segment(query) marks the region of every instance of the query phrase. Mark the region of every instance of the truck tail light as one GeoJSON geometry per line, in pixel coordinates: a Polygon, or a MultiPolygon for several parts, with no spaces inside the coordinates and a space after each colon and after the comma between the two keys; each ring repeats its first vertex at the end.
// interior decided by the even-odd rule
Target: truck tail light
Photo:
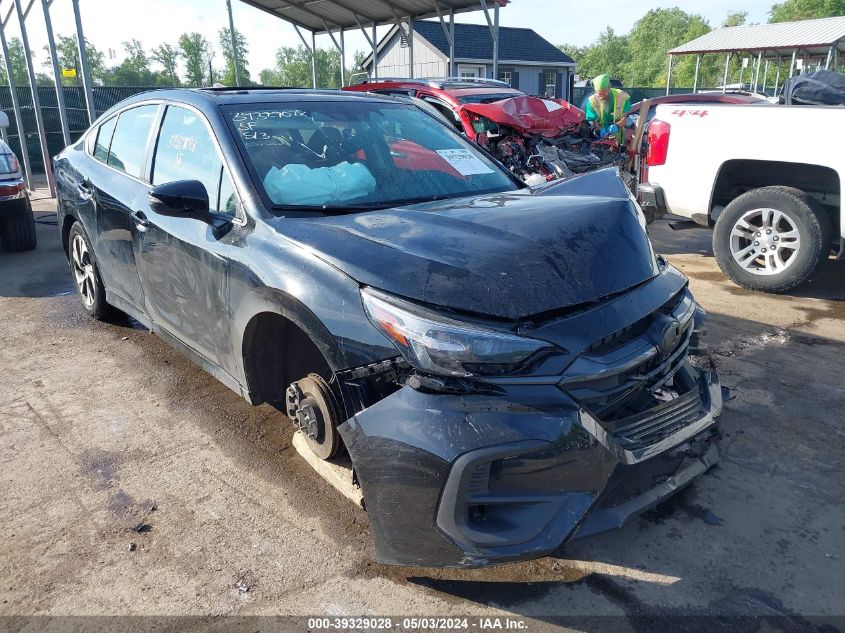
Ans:
{"type": "Polygon", "coordinates": [[[646,159],[646,164],[650,166],[664,165],[666,161],[668,150],[670,131],[670,127],[669,123],[656,119],[650,123],[647,136],[648,144],[646,159]]]}

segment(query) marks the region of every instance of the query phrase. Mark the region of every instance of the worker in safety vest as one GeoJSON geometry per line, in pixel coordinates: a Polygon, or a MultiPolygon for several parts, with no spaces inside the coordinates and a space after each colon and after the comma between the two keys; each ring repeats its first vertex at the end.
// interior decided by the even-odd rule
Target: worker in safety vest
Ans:
{"type": "Polygon", "coordinates": [[[624,142],[624,131],[626,117],[631,108],[630,96],[622,90],[610,87],[610,78],[606,73],[593,78],[592,83],[595,91],[588,99],[585,110],[586,120],[601,130],[606,130],[615,123],[618,128],[617,134],[620,142],[624,142]]]}

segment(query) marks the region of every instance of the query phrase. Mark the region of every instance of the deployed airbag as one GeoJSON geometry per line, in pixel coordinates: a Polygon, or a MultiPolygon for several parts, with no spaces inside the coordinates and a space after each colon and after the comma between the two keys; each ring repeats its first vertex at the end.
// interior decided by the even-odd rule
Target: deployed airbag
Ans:
{"type": "Polygon", "coordinates": [[[305,205],[318,205],[350,201],[371,194],[375,189],[376,181],[366,166],[360,163],[344,162],[328,167],[311,168],[303,164],[287,164],[281,170],[273,165],[263,180],[263,184],[272,202],[276,204],[305,205]]]}

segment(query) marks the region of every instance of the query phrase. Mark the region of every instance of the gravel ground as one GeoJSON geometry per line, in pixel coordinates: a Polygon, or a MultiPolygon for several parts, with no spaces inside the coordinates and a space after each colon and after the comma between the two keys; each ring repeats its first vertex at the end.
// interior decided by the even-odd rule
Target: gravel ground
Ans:
{"type": "MultiPolygon", "coordinates": [[[[86,318],[73,291],[55,226],[39,224],[39,249],[26,254],[0,253],[0,364],[5,374],[0,391],[0,611],[0,623],[21,630],[27,622],[7,616],[50,615],[424,615],[509,616],[526,622],[533,631],[560,622],[580,630],[650,630],[647,616],[658,614],[697,616],[775,615],[771,630],[807,631],[844,612],[845,490],[845,383],[842,378],[845,305],[844,265],[829,262],[814,280],[789,296],[768,296],[741,290],[723,278],[709,250],[709,231],[674,232],[661,222],[652,228],[656,248],[689,276],[694,293],[711,316],[709,341],[724,383],[733,394],[724,411],[723,462],[686,491],[621,530],[571,545],[561,557],[472,571],[389,567],[374,563],[367,517],[315,474],[291,448],[291,423],[269,405],[254,408],[132,321],[99,323],[86,318]]],[[[721,630],[749,631],[741,619],[726,619],[721,630]]],[[[843,621],[832,619],[826,626],[843,627],[843,621]]]]}

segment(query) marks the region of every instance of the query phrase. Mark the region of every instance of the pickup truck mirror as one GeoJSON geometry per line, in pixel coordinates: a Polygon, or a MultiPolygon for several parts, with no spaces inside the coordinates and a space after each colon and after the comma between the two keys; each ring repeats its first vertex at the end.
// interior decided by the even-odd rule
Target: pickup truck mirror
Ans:
{"type": "Polygon", "coordinates": [[[151,208],[156,212],[162,215],[178,215],[203,216],[209,214],[209,200],[208,193],[203,183],[197,180],[181,180],[158,185],[152,188],[147,196],[151,208]]]}

